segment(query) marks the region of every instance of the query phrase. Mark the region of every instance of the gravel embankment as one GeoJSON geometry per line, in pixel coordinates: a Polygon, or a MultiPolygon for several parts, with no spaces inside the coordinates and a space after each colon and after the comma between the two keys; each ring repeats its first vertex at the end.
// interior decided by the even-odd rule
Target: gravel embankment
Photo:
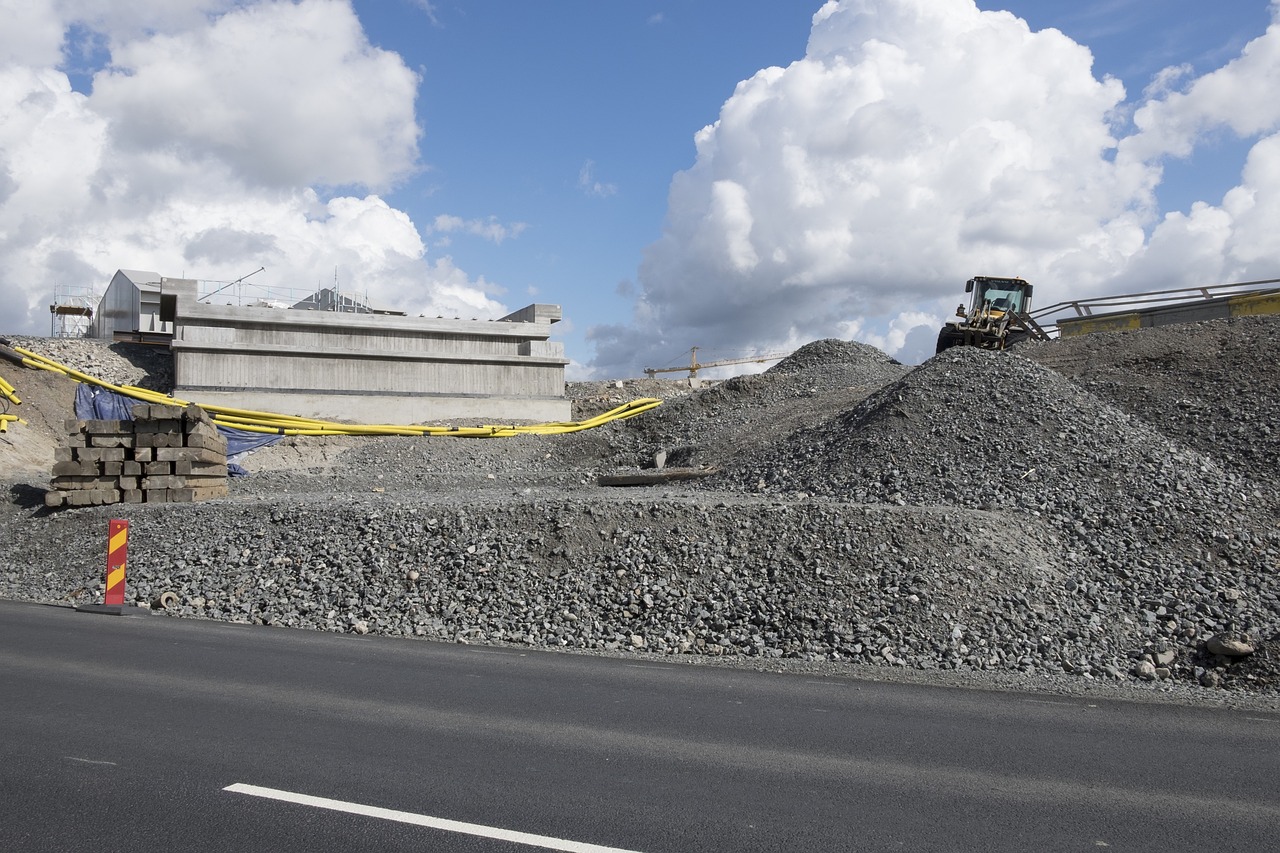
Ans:
{"type": "MultiPolygon", "coordinates": [[[[1280,334],[1276,317],[1182,326],[1177,342],[1150,343],[1156,330],[1054,342],[1004,354],[954,349],[912,370],[861,344],[816,341],[766,372],[691,391],[685,382],[572,385],[585,412],[639,395],[668,397],[660,409],[630,421],[575,435],[475,441],[448,438],[296,439],[260,452],[244,463],[255,474],[234,482],[231,499],[200,504],[131,507],[130,594],[142,603],[174,591],[181,616],[616,654],[678,655],[687,660],[1056,690],[1134,690],[1200,701],[1280,701],[1280,543],[1275,436],[1261,427],[1274,409],[1280,334]],[[715,466],[722,472],[705,480],[653,488],[610,490],[594,485],[597,474],[643,465],[660,449],[672,464],[715,466]],[[1134,364],[1155,346],[1163,359],[1149,386],[1132,379],[1134,364]],[[1210,653],[1210,638],[1248,643],[1255,653],[1237,658],[1210,653]],[[1176,376],[1194,365],[1196,382],[1178,386],[1176,376]]],[[[45,512],[38,477],[10,478],[10,502],[0,513],[0,597],[56,602],[90,601],[101,592],[101,545],[91,533],[112,508],[45,512]]],[[[36,340],[24,345],[69,362],[92,349],[98,371],[128,370],[102,345],[75,341],[60,354],[36,340]]],[[[0,373],[21,388],[54,378],[0,366],[0,373]]]]}

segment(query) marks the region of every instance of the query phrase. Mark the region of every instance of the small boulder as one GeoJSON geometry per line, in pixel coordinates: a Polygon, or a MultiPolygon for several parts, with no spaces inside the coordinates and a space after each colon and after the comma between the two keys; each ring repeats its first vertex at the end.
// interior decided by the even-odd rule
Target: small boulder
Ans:
{"type": "Polygon", "coordinates": [[[1206,648],[1211,654],[1229,657],[1241,657],[1249,655],[1255,651],[1253,646],[1242,640],[1223,635],[1213,635],[1206,642],[1206,648]]]}
{"type": "Polygon", "coordinates": [[[1157,677],[1156,667],[1150,660],[1142,660],[1135,664],[1131,671],[1131,674],[1145,681],[1154,681],[1157,677]]]}

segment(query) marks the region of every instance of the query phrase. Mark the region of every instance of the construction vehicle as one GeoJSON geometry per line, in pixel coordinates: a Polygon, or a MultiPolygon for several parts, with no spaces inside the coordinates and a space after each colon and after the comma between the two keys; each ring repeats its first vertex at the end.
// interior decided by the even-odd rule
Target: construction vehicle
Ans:
{"type": "Polygon", "coordinates": [[[956,310],[957,318],[948,321],[939,332],[936,353],[954,346],[974,346],[987,349],[1003,350],[1028,337],[1045,338],[1049,337],[1029,315],[1034,286],[1022,279],[975,276],[966,283],[965,292],[972,295],[968,310],[962,303],[956,310]]]}

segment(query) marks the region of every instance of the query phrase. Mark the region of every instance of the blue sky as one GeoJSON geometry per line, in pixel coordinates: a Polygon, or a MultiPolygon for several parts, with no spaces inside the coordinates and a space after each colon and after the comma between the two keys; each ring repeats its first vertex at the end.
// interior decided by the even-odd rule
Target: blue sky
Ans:
{"type": "Polygon", "coordinates": [[[10,24],[0,39],[0,331],[44,332],[53,283],[105,284],[116,267],[226,281],[264,265],[263,282],[302,289],[338,278],[379,302],[417,313],[492,317],[534,301],[561,303],[571,375],[635,376],[641,366],[678,363],[692,345],[707,359],[785,350],[821,336],[863,340],[909,361],[919,360],[971,274],[1022,274],[1035,281],[1042,299],[1280,276],[1280,182],[1272,169],[1280,124],[1280,33],[1269,30],[1277,7],[1263,0],[1208,4],[1191,0],[1010,0],[846,0],[838,4],[728,0],[645,2],[474,0],[142,0],[131,5],[0,0],[10,24]]]}
{"type": "MultiPolygon", "coordinates": [[[[402,55],[424,75],[419,112],[426,130],[422,151],[430,172],[389,198],[406,211],[450,211],[466,219],[491,217],[530,225],[519,237],[496,246],[479,238],[455,238],[447,249],[461,265],[507,285],[512,304],[532,286],[540,299],[562,302],[574,328],[566,335],[576,355],[585,351],[579,337],[590,325],[628,314],[631,304],[618,290],[631,291],[643,248],[658,238],[671,176],[693,164],[693,133],[713,120],[737,83],[769,65],[785,66],[803,56],[817,3],[741,0],[674,3],[521,2],[434,2],[427,22],[417,4],[405,1],[356,4],[371,40],[402,55]],[[578,180],[587,166],[607,194],[591,194],[578,180]]],[[[981,9],[1012,11],[1035,29],[1056,28],[1093,51],[1095,74],[1119,77],[1131,98],[1139,95],[1163,68],[1186,64],[1198,75],[1224,64],[1267,28],[1271,15],[1264,1],[1208,5],[1197,0],[1022,1],[978,3],[981,9]]],[[[1237,178],[1249,144],[1222,134],[1190,158],[1168,161],[1159,196],[1164,209],[1182,209],[1222,191],[1237,178]]],[[[743,341],[743,352],[720,346],[722,358],[748,353],[752,341],[743,341]]],[[[970,274],[958,269],[957,283],[970,274]]]]}
{"type": "Polygon", "coordinates": [[[605,3],[579,0],[553,3],[491,2],[434,2],[434,25],[413,2],[357,3],[371,40],[404,56],[424,77],[419,112],[424,124],[423,156],[428,172],[388,198],[426,223],[443,210],[464,218],[528,223],[527,231],[498,245],[479,237],[454,236],[447,249],[464,269],[479,271],[510,289],[504,298],[513,305],[524,300],[562,302],[574,329],[566,335],[577,345],[588,325],[627,316],[631,303],[619,294],[619,284],[634,281],[642,249],[659,237],[671,175],[693,163],[693,133],[714,119],[736,83],[768,65],[787,64],[803,54],[813,12],[807,4],[768,2],[605,3]]]}

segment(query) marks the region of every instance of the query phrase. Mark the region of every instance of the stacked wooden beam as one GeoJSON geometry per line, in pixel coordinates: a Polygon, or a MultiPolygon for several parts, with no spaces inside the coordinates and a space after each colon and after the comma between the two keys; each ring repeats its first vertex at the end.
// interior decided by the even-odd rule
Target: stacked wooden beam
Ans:
{"type": "Polygon", "coordinates": [[[184,407],[142,403],[132,408],[133,420],[67,420],[68,446],[56,448],[50,491],[46,492],[45,505],[51,507],[135,503],[191,502],[227,496],[226,439],[219,432],[206,412],[195,405],[184,407]]]}

